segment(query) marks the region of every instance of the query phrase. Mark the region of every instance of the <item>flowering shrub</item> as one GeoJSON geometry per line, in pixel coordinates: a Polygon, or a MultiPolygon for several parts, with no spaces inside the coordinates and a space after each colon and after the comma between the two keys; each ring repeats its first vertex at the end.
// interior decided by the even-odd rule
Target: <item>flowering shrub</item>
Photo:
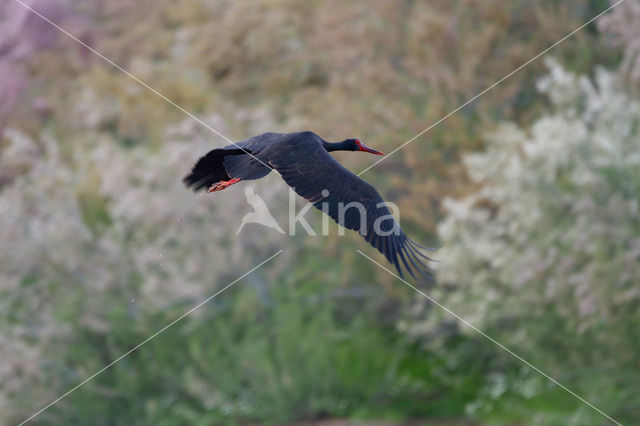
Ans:
{"type": "Polygon", "coordinates": [[[620,66],[620,72],[634,83],[640,83],[640,39],[635,28],[640,19],[640,0],[629,0],[622,3],[614,9],[612,13],[604,16],[598,21],[598,25],[612,45],[623,48],[623,60],[620,66]]]}
{"type": "MultiPolygon", "coordinates": [[[[631,383],[638,383],[638,361],[640,357],[640,221],[640,149],[640,103],[624,94],[612,73],[599,69],[593,80],[570,73],[553,61],[549,61],[550,73],[539,81],[538,89],[549,98],[553,110],[539,119],[527,130],[505,123],[488,137],[488,147],[484,152],[466,155],[466,169],[478,189],[466,198],[446,200],[447,217],[437,228],[444,246],[438,253],[442,263],[438,275],[440,283],[435,298],[476,326],[493,331],[494,336],[561,381],[568,380],[569,387],[579,386],[589,401],[601,401],[603,410],[638,416],[638,407],[629,402],[636,396],[631,383]],[[625,397],[614,407],[605,404],[621,394],[625,397]],[[599,380],[597,388],[586,386],[599,380]]],[[[429,324],[437,324],[441,317],[433,312],[429,324]]]]}
{"type": "MultiPolygon", "coordinates": [[[[4,130],[8,143],[0,157],[0,169],[11,172],[0,193],[0,310],[4,314],[2,338],[3,365],[0,371],[2,412],[10,413],[7,397],[16,392],[28,392],[39,404],[53,396],[34,392],[34,381],[46,379],[47,365],[56,365],[56,354],[63,350],[61,343],[81,333],[94,332],[103,335],[113,331],[114,311],[124,311],[133,321],[167,311],[167,320],[199,302],[279,248],[274,242],[279,234],[243,232],[238,239],[233,234],[240,221],[235,213],[247,210],[244,196],[230,193],[217,197],[199,197],[184,188],[180,180],[197,156],[209,148],[208,140],[196,131],[190,120],[168,129],[169,142],[156,149],[142,147],[128,148],[103,135],[83,146],[79,142],[72,154],[64,153],[56,140],[45,136],[39,142],[14,129],[4,130]]],[[[260,186],[260,195],[269,202],[276,193],[268,185],[260,186]]],[[[160,325],[139,324],[148,335],[160,325]]]]}

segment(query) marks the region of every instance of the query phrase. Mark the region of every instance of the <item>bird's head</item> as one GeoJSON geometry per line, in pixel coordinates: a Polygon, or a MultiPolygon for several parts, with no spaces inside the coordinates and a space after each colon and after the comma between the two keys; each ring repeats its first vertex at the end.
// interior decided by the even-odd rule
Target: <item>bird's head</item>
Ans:
{"type": "Polygon", "coordinates": [[[362,143],[359,139],[353,138],[349,138],[351,139],[347,139],[343,142],[347,150],[354,151],[360,151],[367,152],[378,155],[385,155],[385,154],[377,150],[371,148],[362,143]]]}

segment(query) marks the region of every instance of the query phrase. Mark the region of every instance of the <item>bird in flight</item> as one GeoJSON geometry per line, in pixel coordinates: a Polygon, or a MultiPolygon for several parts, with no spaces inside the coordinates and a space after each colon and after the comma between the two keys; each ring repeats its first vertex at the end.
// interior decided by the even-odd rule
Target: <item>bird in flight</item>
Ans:
{"type": "Polygon", "coordinates": [[[190,173],[183,180],[186,186],[196,191],[205,189],[209,192],[220,191],[240,181],[260,179],[275,169],[293,190],[346,229],[357,231],[368,242],[386,257],[403,278],[403,268],[416,278],[416,272],[428,280],[432,280],[432,270],[426,262],[431,260],[421,250],[434,250],[418,244],[405,234],[400,228],[383,199],[375,188],[343,166],[328,153],[335,151],[360,151],[380,155],[384,154],[363,144],[359,139],[352,138],[333,143],[326,141],[311,131],[289,133],[264,133],[225,147],[214,149],[199,159],[190,173]]]}

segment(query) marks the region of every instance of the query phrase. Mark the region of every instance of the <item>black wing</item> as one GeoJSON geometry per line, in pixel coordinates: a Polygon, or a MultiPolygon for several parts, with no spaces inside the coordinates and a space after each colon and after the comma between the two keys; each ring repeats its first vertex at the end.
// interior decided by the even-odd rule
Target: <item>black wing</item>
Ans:
{"type": "Polygon", "coordinates": [[[395,266],[402,277],[403,275],[402,265],[415,278],[415,270],[428,280],[432,280],[432,269],[424,262],[431,259],[422,253],[420,249],[431,250],[416,243],[401,230],[382,198],[375,188],[344,167],[325,150],[319,139],[304,137],[293,137],[278,143],[278,149],[265,153],[265,158],[281,175],[287,184],[317,208],[327,214],[343,227],[357,231],[395,266]],[[349,207],[349,203],[359,203],[360,207],[349,207]],[[364,211],[365,217],[360,216],[364,211]]]}

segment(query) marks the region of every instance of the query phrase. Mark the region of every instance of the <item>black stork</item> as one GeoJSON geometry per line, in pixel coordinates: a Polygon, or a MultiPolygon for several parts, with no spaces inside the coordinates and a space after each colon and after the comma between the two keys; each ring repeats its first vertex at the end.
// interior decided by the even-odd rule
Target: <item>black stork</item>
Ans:
{"type": "Polygon", "coordinates": [[[207,188],[209,192],[219,191],[242,180],[254,180],[265,176],[275,169],[295,192],[310,202],[318,209],[326,213],[335,221],[345,228],[357,231],[392,263],[403,277],[402,265],[416,279],[415,270],[428,280],[432,280],[432,271],[426,262],[432,260],[419,249],[434,250],[418,244],[406,235],[399,227],[376,189],[343,166],[328,153],[334,151],[361,151],[379,155],[384,154],[365,145],[358,139],[352,138],[336,143],[327,142],[311,131],[290,133],[265,133],[209,152],[196,163],[190,174],[183,179],[185,185],[196,191],[207,188]],[[360,204],[361,208],[343,208],[353,202],[360,204]],[[365,218],[361,219],[363,211],[365,218]]]}

